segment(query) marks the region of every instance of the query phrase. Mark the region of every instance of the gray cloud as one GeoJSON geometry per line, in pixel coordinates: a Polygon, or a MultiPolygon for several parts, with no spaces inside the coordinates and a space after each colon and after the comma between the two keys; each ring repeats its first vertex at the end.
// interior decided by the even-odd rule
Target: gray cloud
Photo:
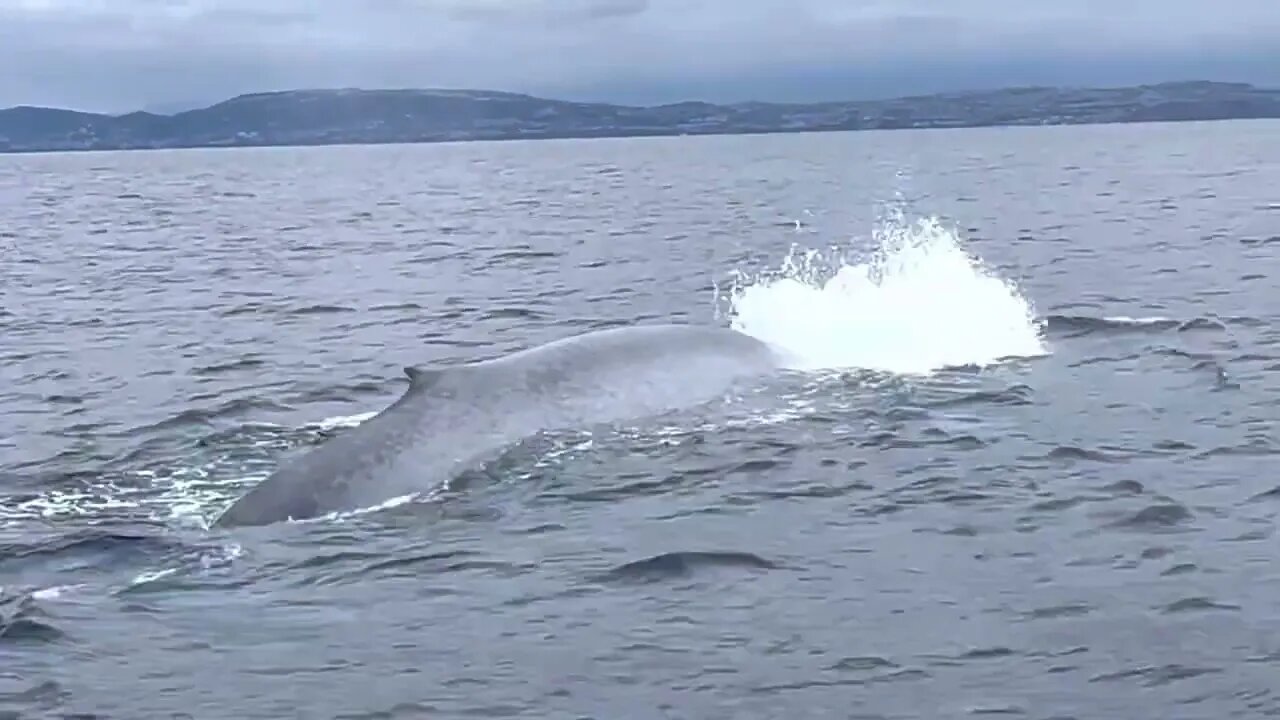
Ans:
{"type": "Polygon", "coordinates": [[[1280,1],[1236,0],[1215,6],[1199,0],[807,0],[324,0],[0,0],[0,66],[20,71],[0,73],[0,106],[24,103],[119,111],[174,100],[213,101],[242,92],[295,87],[479,87],[622,101],[846,98],[1031,82],[1114,83],[1197,77],[1280,83],[1280,1]]]}

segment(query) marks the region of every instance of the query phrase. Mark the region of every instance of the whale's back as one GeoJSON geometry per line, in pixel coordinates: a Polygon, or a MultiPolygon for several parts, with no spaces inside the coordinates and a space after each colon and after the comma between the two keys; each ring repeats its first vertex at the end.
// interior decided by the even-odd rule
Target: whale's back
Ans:
{"type": "Polygon", "coordinates": [[[477,395],[487,396],[499,407],[517,410],[502,398],[524,397],[519,412],[532,416],[530,422],[542,429],[583,426],[654,415],[706,402],[722,394],[733,383],[769,372],[778,366],[778,359],[766,344],[731,329],[678,325],[652,325],[611,329],[575,336],[470,366],[473,380],[491,389],[476,388],[477,395]]]}
{"type": "Polygon", "coordinates": [[[492,360],[441,369],[405,368],[412,384],[402,397],[375,417],[287,463],[232,505],[218,520],[219,525],[252,524],[313,517],[338,510],[366,507],[431,486],[438,487],[481,457],[542,431],[580,428],[661,414],[716,399],[737,381],[767,373],[779,364],[769,347],[751,337],[727,329],[672,325],[624,327],[571,337],[492,360]]]}

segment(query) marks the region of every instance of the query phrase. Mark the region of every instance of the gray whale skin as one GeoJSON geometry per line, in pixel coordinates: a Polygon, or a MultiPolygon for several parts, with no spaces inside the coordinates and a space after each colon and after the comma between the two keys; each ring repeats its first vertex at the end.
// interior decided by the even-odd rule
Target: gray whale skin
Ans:
{"type": "Polygon", "coordinates": [[[764,342],[728,328],[687,325],[641,325],[587,332],[490,360],[442,368],[405,367],[411,385],[400,398],[375,416],[285,464],[237,500],[216,519],[215,526],[245,526],[318,517],[336,511],[360,509],[443,484],[480,459],[541,431],[577,428],[656,415],[714,400],[738,382],[767,374],[781,367],[779,356],[764,342]]]}

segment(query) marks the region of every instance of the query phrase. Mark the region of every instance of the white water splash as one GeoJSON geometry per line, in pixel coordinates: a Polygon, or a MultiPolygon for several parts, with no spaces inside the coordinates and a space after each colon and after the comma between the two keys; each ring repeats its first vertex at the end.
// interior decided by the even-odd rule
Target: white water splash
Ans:
{"type": "Polygon", "coordinates": [[[375,416],[378,411],[366,411],[359,414],[328,417],[314,424],[314,426],[323,431],[328,431],[340,428],[347,428],[356,426],[375,416]]]}
{"type": "Polygon", "coordinates": [[[230,500],[269,475],[277,461],[273,456],[291,446],[289,434],[326,432],[355,426],[375,415],[376,410],[358,414],[329,417],[293,429],[267,422],[253,423],[257,433],[217,452],[212,457],[194,458],[180,464],[130,470],[117,474],[106,474],[89,483],[72,487],[54,487],[19,501],[0,504],[0,523],[28,520],[52,521],[109,515],[133,517],[205,530],[230,500]]]}
{"type": "Polygon", "coordinates": [[[776,346],[787,354],[793,370],[853,368],[903,374],[925,374],[947,367],[991,364],[1006,358],[1046,355],[1042,326],[1029,302],[1013,284],[1001,278],[965,250],[959,237],[932,217],[908,225],[899,217],[877,228],[874,237],[877,246],[869,261],[848,262],[842,249],[798,251],[794,246],[779,270],[751,278],[740,275],[728,292],[730,326],[776,346]]]}

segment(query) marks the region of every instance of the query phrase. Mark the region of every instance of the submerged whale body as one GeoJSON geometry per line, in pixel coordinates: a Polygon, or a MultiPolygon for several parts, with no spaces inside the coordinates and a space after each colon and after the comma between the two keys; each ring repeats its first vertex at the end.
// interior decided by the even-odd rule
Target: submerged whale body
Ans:
{"type": "Polygon", "coordinates": [[[317,517],[331,512],[369,507],[444,483],[481,458],[541,431],[575,428],[652,416],[713,400],[737,382],[766,374],[780,367],[778,355],[764,342],[727,328],[680,325],[645,325],[588,332],[487,361],[443,368],[405,367],[411,385],[397,401],[365,422],[284,465],[231,505],[214,523],[220,526],[255,525],[317,517]]]}

